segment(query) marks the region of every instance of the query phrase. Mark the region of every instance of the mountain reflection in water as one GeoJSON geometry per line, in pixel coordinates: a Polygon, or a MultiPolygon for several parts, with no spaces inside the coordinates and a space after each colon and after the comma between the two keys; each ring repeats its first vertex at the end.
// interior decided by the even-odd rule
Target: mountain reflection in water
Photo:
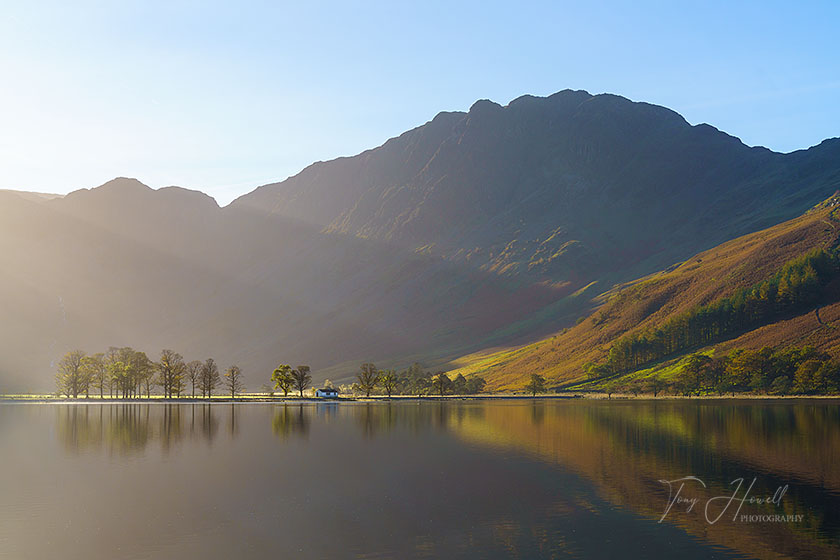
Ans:
{"type": "Polygon", "coordinates": [[[117,550],[163,557],[200,553],[216,559],[241,550],[244,558],[282,552],[306,557],[387,556],[585,557],[616,554],[632,558],[678,553],[682,557],[838,558],[840,545],[840,411],[833,401],[678,401],[571,402],[539,401],[454,401],[345,403],[0,405],[0,440],[9,474],[0,485],[7,506],[0,508],[0,555],[47,557],[64,547],[101,559],[117,550]],[[801,522],[733,522],[734,508],[713,525],[703,516],[705,499],[733,493],[733,479],[756,480],[751,496],[770,496],[777,487],[789,486],[780,504],[744,504],[741,513],[802,515],[801,522]],[[687,485],[683,494],[700,499],[692,512],[676,504],[661,523],[669,493],[662,481],[691,475],[707,486],[687,485]],[[55,531],[48,542],[35,537],[44,528],[55,531]],[[56,448],[44,435],[55,425],[56,448]],[[62,529],[71,519],[74,531],[62,529]]]}

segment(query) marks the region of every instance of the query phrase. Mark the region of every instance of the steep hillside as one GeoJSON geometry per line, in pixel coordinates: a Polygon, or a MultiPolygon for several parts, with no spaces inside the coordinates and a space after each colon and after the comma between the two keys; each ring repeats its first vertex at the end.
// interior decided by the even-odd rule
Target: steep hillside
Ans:
{"type": "Polygon", "coordinates": [[[431,368],[484,347],[529,342],[570,324],[593,308],[592,297],[616,285],[650,273],[724,241],[790,219],[835,191],[840,183],[840,139],[787,155],[747,146],[707,125],[692,126],[671,110],[610,95],[564,91],[546,98],[524,96],[504,107],[479,100],[467,113],[441,113],[428,123],[357,156],[314,164],[282,183],[261,187],[224,208],[200,192],[174,187],[152,190],[136,180],[120,179],[58,198],[0,191],[0,317],[0,392],[50,389],[57,359],[73,347],[97,352],[111,345],[132,345],[154,356],[163,348],[173,348],[191,359],[213,356],[223,365],[239,363],[251,388],[259,388],[277,361],[311,364],[317,382],[350,378],[363,360],[400,368],[417,360],[431,368]]]}
{"type": "Polygon", "coordinates": [[[360,362],[373,358],[450,354],[473,348],[512,320],[522,320],[564,294],[547,286],[517,286],[508,280],[423,255],[344,236],[326,234],[295,220],[218,207],[207,195],[174,187],[155,191],[134,180],[119,179],[92,190],[75,192],[61,199],[38,202],[10,193],[0,193],[0,317],[0,392],[51,389],[55,363],[64,352],[77,347],[92,352],[130,344],[155,358],[162,348],[173,348],[190,359],[214,356],[223,367],[235,362],[243,368],[248,386],[257,390],[279,361],[310,364],[318,378],[354,371],[360,362]]]}
{"type": "Polygon", "coordinates": [[[779,155],[763,148],[751,148],[707,125],[690,126],[680,115],[668,109],[615,96],[565,90],[546,98],[524,96],[503,107],[489,101],[479,101],[466,113],[442,113],[432,121],[359,156],[315,164],[282,183],[264,186],[234,202],[234,206],[248,207],[306,221],[326,230],[386,242],[415,251],[424,251],[483,270],[553,283],[570,282],[576,289],[598,279],[607,283],[629,279],[657,270],[698,251],[795,216],[832,193],[840,184],[840,140],[832,140],[806,151],[779,155]]]}
{"type": "MultiPolygon", "coordinates": [[[[694,256],[677,266],[616,288],[601,297],[601,307],[574,326],[544,340],[518,348],[478,353],[456,360],[454,374],[479,374],[488,379],[490,388],[513,389],[523,386],[530,373],[539,372],[555,386],[585,379],[585,364],[607,364],[610,350],[622,339],[661,328],[676,317],[731,296],[743,288],[750,288],[770,278],[792,260],[816,248],[830,249],[836,247],[840,238],[840,219],[837,214],[840,198],[833,197],[802,216],[759,232],[736,239],[694,256]]],[[[734,347],[756,349],[764,346],[812,345],[836,356],[840,355],[840,333],[833,323],[840,318],[840,291],[829,286],[828,301],[821,302],[818,319],[813,307],[773,318],[760,325],[722,337],[710,345],[723,353],[734,347]]],[[[698,348],[688,348],[674,353],[676,357],[698,348]]]]}

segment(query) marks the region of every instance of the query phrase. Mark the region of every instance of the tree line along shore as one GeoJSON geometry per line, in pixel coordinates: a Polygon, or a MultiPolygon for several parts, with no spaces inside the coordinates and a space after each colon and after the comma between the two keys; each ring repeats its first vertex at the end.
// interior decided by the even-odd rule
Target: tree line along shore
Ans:
{"type": "MultiPolygon", "coordinates": [[[[162,350],[157,361],[150,359],[144,352],[128,347],[111,347],[105,352],[87,355],[83,350],[74,350],[65,354],[57,364],[55,396],[69,398],[149,399],[162,397],[167,399],[194,398],[210,399],[219,394],[236,399],[245,391],[242,370],[236,365],[231,365],[222,373],[214,359],[186,361],[181,354],[168,349],[162,350]]],[[[380,370],[371,362],[362,363],[355,383],[336,387],[328,379],[323,387],[341,394],[363,395],[367,397],[378,394],[390,396],[405,395],[469,395],[481,393],[486,385],[485,379],[477,376],[466,378],[461,374],[452,379],[443,370],[432,374],[416,363],[404,371],[380,370]]],[[[280,392],[287,398],[291,392],[301,398],[312,392],[312,375],[310,366],[281,364],[271,372],[270,383],[262,385],[260,392],[271,397],[280,392]]]]}
{"type": "Polygon", "coordinates": [[[577,390],[599,391],[609,395],[613,393],[639,394],[651,394],[656,398],[660,393],[686,397],[697,396],[749,395],[770,396],[808,396],[837,395],[840,391],[840,364],[828,354],[810,346],[781,348],[765,347],[758,350],[734,349],[727,354],[718,357],[704,353],[692,353],[673,365],[658,371],[642,370],[626,375],[613,376],[596,367],[586,368],[589,380],[567,388],[577,390]]]}
{"type": "MultiPolygon", "coordinates": [[[[759,350],[736,349],[719,358],[702,353],[691,354],[666,370],[655,372],[638,372],[615,376],[590,365],[586,368],[587,381],[551,388],[542,375],[533,373],[522,391],[532,396],[549,393],[602,393],[610,397],[615,393],[660,396],[799,396],[835,395],[840,393],[840,364],[827,354],[810,347],[777,349],[766,347],[759,350]]],[[[153,362],[144,352],[128,347],[112,348],[105,352],[88,355],[80,350],[69,351],[58,363],[55,396],[69,399],[212,398],[222,396],[234,399],[240,398],[245,390],[242,371],[237,365],[231,365],[222,373],[214,359],[185,361],[181,354],[167,349],[161,351],[159,360],[153,362]]],[[[327,379],[322,390],[329,389],[331,395],[373,397],[488,395],[483,377],[458,375],[453,378],[445,371],[429,372],[417,363],[402,371],[378,369],[371,361],[360,365],[355,382],[336,386],[327,379]]],[[[280,363],[271,374],[269,383],[263,384],[255,395],[272,398],[281,394],[284,398],[314,396],[311,368],[306,365],[292,366],[280,363]]]]}

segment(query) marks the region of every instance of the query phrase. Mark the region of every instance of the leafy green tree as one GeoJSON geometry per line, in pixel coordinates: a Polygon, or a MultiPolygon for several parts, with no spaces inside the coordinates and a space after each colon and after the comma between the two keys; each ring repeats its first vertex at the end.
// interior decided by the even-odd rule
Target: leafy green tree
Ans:
{"type": "Polygon", "coordinates": [[[818,377],[820,385],[820,390],[823,394],[830,393],[837,393],[840,389],[840,365],[830,359],[824,362],[818,377]]]}
{"type": "Polygon", "coordinates": [[[818,392],[822,381],[820,377],[820,371],[823,367],[823,362],[817,359],[812,358],[804,362],[797,368],[794,379],[794,390],[800,394],[810,394],[818,392]]]}
{"type": "Polygon", "coordinates": [[[418,396],[429,393],[432,389],[431,382],[432,384],[431,374],[423,370],[421,364],[415,362],[408,370],[400,373],[398,382],[399,390],[402,394],[417,394],[418,396]]]}
{"type": "Polygon", "coordinates": [[[452,385],[452,381],[446,373],[442,371],[438,371],[435,375],[432,380],[432,386],[434,390],[440,394],[440,396],[444,396],[445,393],[451,391],[452,385]]]}
{"type": "Polygon", "coordinates": [[[418,396],[432,393],[434,390],[432,377],[431,372],[429,372],[422,377],[415,380],[414,385],[415,391],[418,395],[418,396]]]}
{"type": "Polygon", "coordinates": [[[761,375],[761,372],[769,367],[768,357],[766,351],[760,351],[737,349],[731,352],[728,357],[725,368],[724,380],[723,382],[728,390],[734,394],[737,391],[749,391],[751,379],[755,376],[761,375]]]}
{"type": "Polygon", "coordinates": [[[705,390],[717,390],[725,376],[726,366],[728,359],[726,356],[719,358],[713,358],[704,370],[702,384],[705,390]]]}
{"type": "Polygon", "coordinates": [[[288,393],[294,385],[294,379],[291,374],[292,368],[289,364],[281,364],[272,372],[271,380],[274,384],[274,388],[283,391],[284,398],[288,396],[288,393]]]}
{"type": "Polygon", "coordinates": [[[611,399],[612,394],[618,392],[620,389],[620,381],[615,379],[607,382],[603,384],[603,391],[607,393],[609,399],[611,399]]]}
{"type": "Polygon", "coordinates": [[[524,387],[528,392],[532,393],[532,396],[536,396],[537,393],[544,393],[546,390],[546,379],[542,376],[535,373],[531,375],[529,383],[524,387]]]}
{"type": "Polygon", "coordinates": [[[360,388],[366,395],[368,398],[378,382],[380,372],[377,369],[373,363],[363,363],[360,368],[360,372],[357,374],[358,384],[360,388]]]}
{"type": "Polygon", "coordinates": [[[237,394],[241,393],[245,387],[242,378],[241,369],[235,365],[229,367],[224,375],[224,385],[230,393],[231,398],[235,398],[237,394]]]}
{"type": "Polygon", "coordinates": [[[481,393],[484,389],[486,385],[486,380],[478,376],[472,376],[467,379],[466,386],[466,392],[469,394],[474,394],[481,393]]]}
{"type": "Polygon", "coordinates": [[[453,384],[452,391],[455,394],[467,394],[467,379],[460,373],[452,380],[453,384]]]}
{"type": "Polygon", "coordinates": [[[693,393],[699,395],[702,391],[706,370],[712,365],[712,360],[709,356],[694,353],[688,356],[678,376],[678,382],[684,394],[689,395],[693,393]]]}
{"type": "Polygon", "coordinates": [[[791,382],[790,378],[784,375],[780,375],[774,378],[769,388],[769,392],[775,395],[784,396],[790,393],[791,387],[791,382]]]}
{"type": "Polygon", "coordinates": [[[291,373],[293,380],[293,387],[298,390],[301,398],[303,398],[303,391],[310,387],[311,379],[310,367],[306,365],[299,365],[296,369],[292,370],[291,373]]]}
{"type": "Polygon", "coordinates": [[[666,386],[666,382],[659,378],[655,376],[647,379],[643,386],[645,392],[653,393],[654,397],[658,396],[658,394],[664,390],[666,386]]]}
{"type": "Polygon", "coordinates": [[[396,387],[398,379],[395,370],[388,370],[386,371],[379,372],[379,383],[385,391],[388,397],[390,398],[395,387],[396,387]]]}
{"type": "Polygon", "coordinates": [[[613,373],[612,369],[609,364],[596,364],[592,362],[587,362],[583,367],[585,375],[589,379],[596,379],[608,376],[613,373]]]}
{"type": "Polygon", "coordinates": [[[137,351],[130,347],[115,348],[111,347],[106,354],[106,361],[109,365],[109,372],[116,374],[111,376],[112,383],[117,391],[117,395],[126,399],[140,396],[141,390],[145,386],[147,398],[150,394],[151,384],[154,374],[154,367],[152,362],[143,351],[137,351]],[[118,361],[122,364],[119,368],[110,367],[118,361]]]}

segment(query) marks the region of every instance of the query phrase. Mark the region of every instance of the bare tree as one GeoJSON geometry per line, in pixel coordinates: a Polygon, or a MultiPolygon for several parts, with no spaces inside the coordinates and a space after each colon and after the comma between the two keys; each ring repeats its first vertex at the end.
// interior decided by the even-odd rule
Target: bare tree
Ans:
{"type": "Polygon", "coordinates": [[[200,381],[200,375],[203,365],[201,361],[197,360],[193,360],[186,364],[185,369],[185,377],[190,381],[191,385],[192,397],[195,397],[197,383],[200,381]]]}
{"type": "MultiPolygon", "coordinates": [[[[182,394],[186,387],[185,379],[183,374],[182,374],[175,377],[172,384],[171,389],[171,393],[180,399],[182,394]]],[[[185,365],[184,368],[185,371],[185,365]]]]}
{"type": "Polygon", "coordinates": [[[237,394],[242,392],[245,388],[242,379],[241,369],[235,365],[229,367],[224,375],[224,385],[230,392],[231,398],[235,398],[237,394]]]}
{"type": "Polygon", "coordinates": [[[373,363],[363,363],[360,368],[361,371],[357,374],[358,384],[361,390],[365,392],[367,397],[369,397],[371,392],[375,387],[379,379],[379,372],[373,363]]]}
{"type": "Polygon", "coordinates": [[[180,392],[183,382],[183,378],[186,368],[183,358],[180,354],[168,349],[164,349],[161,353],[161,357],[159,362],[154,365],[158,373],[157,383],[162,387],[165,398],[172,398],[173,393],[180,392]]]}
{"type": "Polygon", "coordinates": [[[301,365],[290,372],[293,379],[293,387],[298,390],[301,398],[303,397],[303,391],[310,387],[311,379],[310,367],[305,365],[301,365]]]}
{"type": "Polygon", "coordinates": [[[218,367],[212,358],[208,358],[202,366],[200,374],[200,387],[202,391],[202,396],[206,398],[211,398],[213,389],[214,389],[219,385],[220,379],[218,367]]]}
{"type": "Polygon", "coordinates": [[[68,397],[78,398],[79,393],[84,390],[84,379],[83,360],[85,356],[85,352],[80,350],[74,350],[67,353],[58,363],[58,373],[56,377],[57,391],[60,394],[64,394],[68,397]]]}

